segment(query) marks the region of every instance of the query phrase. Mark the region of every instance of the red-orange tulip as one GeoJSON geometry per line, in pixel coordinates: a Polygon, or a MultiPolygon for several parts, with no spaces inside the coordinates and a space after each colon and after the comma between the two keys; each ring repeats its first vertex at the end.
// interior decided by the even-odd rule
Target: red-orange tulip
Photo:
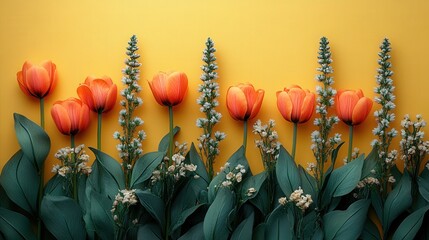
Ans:
{"type": "Polygon", "coordinates": [[[240,85],[229,87],[227,94],[227,107],[229,112],[233,119],[238,120],[245,121],[254,118],[260,110],[264,95],[264,90],[258,89],[260,90],[255,90],[253,85],[249,84],[238,84],[240,85]]]}
{"type": "Polygon", "coordinates": [[[367,97],[364,97],[362,90],[358,89],[360,90],[355,91],[351,90],[342,90],[338,91],[335,99],[336,103],[336,111],[339,118],[341,120],[348,125],[354,126],[359,124],[363,122],[366,118],[371,110],[373,104],[372,100],[367,97]]]}
{"type": "Polygon", "coordinates": [[[85,79],[87,80],[77,88],[77,92],[79,96],[83,103],[87,104],[90,109],[91,110],[97,113],[106,112],[110,111],[114,106],[116,102],[117,96],[117,86],[112,81],[109,77],[96,78],[90,76],[85,79]]]}
{"type": "Polygon", "coordinates": [[[169,74],[161,72],[154,76],[152,81],[149,81],[149,85],[154,96],[156,101],[161,105],[165,106],[169,106],[171,107],[180,104],[184,98],[188,88],[188,80],[186,74],[181,72],[174,72],[169,74]]]}
{"type": "Polygon", "coordinates": [[[58,129],[62,134],[67,135],[74,135],[84,130],[88,127],[90,119],[90,112],[89,107],[80,100],[75,98],[70,98],[63,101],[59,101],[55,102],[51,110],[51,114],[54,121],[58,129]]]}
{"type": "Polygon", "coordinates": [[[304,90],[298,86],[293,86],[290,88],[284,88],[284,91],[277,91],[277,106],[284,119],[290,122],[297,123],[304,123],[308,121],[311,117],[313,113],[315,105],[315,94],[310,92],[309,90],[304,90]]]}
{"type": "Polygon", "coordinates": [[[56,84],[57,78],[56,65],[50,61],[46,61],[38,65],[33,64],[27,60],[23,65],[22,70],[17,73],[17,79],[20,87],[23,92],[28,95],[41,99],[48,95],[54,88],[56,84]]]}

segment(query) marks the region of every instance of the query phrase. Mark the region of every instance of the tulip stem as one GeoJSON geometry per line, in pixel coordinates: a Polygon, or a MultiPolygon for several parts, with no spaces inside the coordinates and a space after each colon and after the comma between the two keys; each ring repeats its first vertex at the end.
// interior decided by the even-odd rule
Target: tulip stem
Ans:
{"type": "Polygon", "coordinates": [[[100,110],[98,113],[98,117],[97,134],[97,149],[101,151],[101,134],[102,118],[102,113],[100,110]]]}
{"type": "Polygon", "coordinates": [[[353,137],[353,125],[349,125],[349,138],[348,155],[347,162],[350,162],[352,157],[352,153],[353,137]]]}
{"type": "MultiPolygon", "coordinates": [[[[37,236],[39,240],[42,239],[42,222],[40,217],[41,213],[41,202],[43,197],[44,177],[44,164],[42,163],[38,170],[39,170],[39,178],[40,180],[38,192],[38,207],[39,213],[37,221],[37,236]]],[[[39,104],[40,106],[40,122],[42,129],[45,129],[45,125],[44,108],[44,98],[40,98],[39,104]]]]}
{"type": "Polygon", "coordinates": [[[246,153],[247,143],[247,130],[248,126],[247,128],[248,123],[247,120],[244,120],[244,124],[242,125],[244,125],[243,129],[244,127],[243,140],[244,153],[246,153]]]}
{"type": "Polygon", "coordinates": [[[296,147],[297,133],[298,123],[294,123],[293,128],[293,135],[292,150],[292,159],[295,160],[296,147]]]}
{"type": "Polygon", "coordinates": [[[45,129],[45,123],[44,108],[44,98],[40,98],[40,120],[42,129],[45,129]]]}
{"type": "Polygon", "coordinates": [[[77,169],[77,162],[75,150],[75,135],[71,133],[70,138],[72,153],[71,152],[72,162],[74,169],[72,169],[72,192],[73,198],[77,203],[77,172],[75,172],[77,169]]]}
{"type": "Polygon", "coordinates": [[[174,136],[173,131],[173,111],[172,106],[169,106],[169,130],[170,128],[169,135],[169,166],[173,165],[172,164],[173,148],[173,140],[174,136]]]}

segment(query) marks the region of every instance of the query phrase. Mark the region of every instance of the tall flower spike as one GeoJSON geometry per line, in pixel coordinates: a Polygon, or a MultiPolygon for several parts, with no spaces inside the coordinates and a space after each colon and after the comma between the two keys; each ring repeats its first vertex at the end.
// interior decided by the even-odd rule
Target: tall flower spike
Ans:
{"type": "Polygon", "coordinates": [[[376,103],[381,105],[381,109],[374,112],[377,124],[377,126],[373,131],[374,135],[379,138],[372,141],[372,146],[377,149],[379,160],[377,163],[376,176],[379,180],[381,185],[382,196],[386,197],[387,193],[387,188],[391,174],[390,169],[394,166],[394,162],[397,156],[397,151],[395,150],[390,151],[389,147],[392,140],[397,134],[397,130],[390,127],[390,123],[395,120],[395,114],[392,112],[396,106],[393,102],[395,99],[393,81],[390,77],[394,74],[390,69],[392,65],[389,60],[390,58],[389,52],[390,54],[391,49],[389,40],[385,37],[380,47],[379,58],[378,63],[380,67],[377,70],[378,75],[376,77],[377,87],[375,87],[374,91],[377,95],[374,100],[376,103]]]}
{"type": "Polygon", "coordinates": [[[323,186],[324,166],[336,145],[341,141],[340,135],[335,133],[334,137],[329,137],[330,132],[335,124],[339,122],[338,116],[328,116],[328,109],[334,105],[334,98],[336,94],[336,90],[332,88],[334,81],[332,76],[333,70],[330,65],[332,62],[328,38],[322,37],[320,41],[320,45],[318,55],[318,62],[321,66],[316,70],[320,72],[316,77],[317,81],[323,84],[323,86],[316,86],[316,92],[318,95],[317,100],[316,113],[320,115],[320,117],[315,119],[314,124],[320,129],[313,132],[311,137],[313,143],[311,147],[317,162],[316,168],[314,172],[316,180],[317,180],[319,189],[323,186]]]}
{"type": "Polygon", "coordinates": [[[136,160],[140,157],[143,152],[141,143],[146,137],[144,130],[138,130],[138,127],[143,124],[143,119],[134,116],[134,112],[137,107],[141,106],[143,102],[141,98],[136,95],[142,90],[138,83],[140,70],[138,69],[141,65],[137,59],[141,56],[135,52],[138,50],[137,43],[137,38],[134,34],[128,43],[128,45],[126,53],[128,57],[125,61],[126,66],[123,72],[122,82],[126,87],[120,93],[123,98],[120,102],[120,105],[124,108],[119,111],[119,123],[122,128],[123,134],[121,135],[118,131],[114,133],[114,138],[120,142],[117,146],[122,163],[126,181],[126,187],[129,187],[129,183],[131,174],[130,174],[136,160]]]}
{"type": "Polygon", "coordinates": [[[198,90],[201,94],[197,101],[200,106],[200,111],[205,114],[205,118],[198,118],[196,122],[197,127],[202,128],[203,132],[198,139],[199,143],[200,156],[205,161],[206,167],[208,169],[210,180],[214,174],[213,166],[216,156],[220,153],[219,146],[219,142],[225,138],[225,134],[219,131],[213,132],[215,126],[220,120],[222,116],[221,113],[217,112],[215,108],[219,105],[217,98],[220,96],[219,91],[219,85],[217,81],[218,77],[216,70],[218,69],[216,62],[214,43],[211,38],[208,38],[205,44],[206,48],[204,50],[202,59],[204,64],[201,68],[203,72],[200,78],[203,82],[199,86],[198,90]]]}

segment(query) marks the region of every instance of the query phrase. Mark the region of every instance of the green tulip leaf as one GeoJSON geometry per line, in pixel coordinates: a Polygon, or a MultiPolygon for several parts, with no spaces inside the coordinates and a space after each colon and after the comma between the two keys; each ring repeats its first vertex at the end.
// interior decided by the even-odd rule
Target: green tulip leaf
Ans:
{"type": "Polygon", "coordinates": [[[139,227],[137,235],[137,239],[163,240],[161,229],[158,225],[151,223],[147,224],[145,224],[139,227]]]}
{"type": "Polygon", "coordinates": [[[79,206],[73,199],[66,197],[62,196],[58,196],[46,195],[43,199],[41,205],[41,217],[47,229],[58,239],[70,240],[77,239],[86,239],[86,233],[85,224],[83,220],[83,216],[81,210],[79,206]]]}
{"type": "Polygon", "coordinates": [[[364,228],[359,238],[360,239],[365,239],[380,240],[382,239],[380,235],[380,233],[376,224],[368,217],[367,218],[364,227],[364,228]]]}
{"type": "Polygon", "coordinates": [[[20,214],[1,207],[0,208],[0,235],[4,235],[5,239],[9,239],[20,240],[20,239],[27,240],[37,239],[36,238],[32,231],[32,227],[31,223],[28,218],[20,214]]]}
{"type": "Polygon", "coordinates": [[[58,174],[56,174],[46,183],[44,191],[44,195],[66,196],[67,196],[67,194],[65,190],[66,182],[66,178],[58,174]]]}
{"type": "Polygon", "coordinates": [[[254,213],[255,212],[251,211],[250,215],[243,219],[237,227],[232,234],[231,239],[232,240],[251,240],[252,238],[253,230],[253,226],[255,218],[254,213]]]}
{"type": "MultiPolygon", "coordinates": [[[[158,147],[158,151],[160,152],[164,152],[164,153],[168,151],[170,138],[169,133],[167,133],[161,140],[158,147]]],[[[176,126],[173,129],[173,136],[174,136],[180,131],[180,127],[176,126]]]]}
{"type": "Polygon", "coordinates": [[[190,151],[188,153],[190,163],[191,163],[197,166],[196,172],[195,172],[199,177],[196,182],[202,189],[203,190],[207,190],[207,186],[209,185],[210,181],[205,165],[197,151],[193,142],[191,145],[190,151]]]}
{"type": "MultiPolygon", "coordinates": [[[[429,202],[429,169],[425,167],[421,174],[418,178],[418,183],[420,195],[428,202],[429,202]]],[[[427,162],[426,165],[429,164],[429,162],[427,162]]]]}
{"type": "Polygon", "coordinates": [[[218,191],[216,196],[214,200],[210,206],[206,214],[203,225],[204,236],[206,240],[219,240],[228,239],[229,235],[229,231],[227,223],[229,214],[235,205],[235,197],[233,192],[227,188],[220,187],[218,191]]]}
{"type": "Polygon", "coordinates": [[[337,210],[329,212],[323,216],[323,226],[326,240],[337,239],[356,239],[360,236],[365,224],[365,221],[367,217],[367,213],[370,205],[370,201],[362,199],[357,201],[352,204],[345,210],[337,210]]]}
{"type": "MultiPolygon", "coordinates": [[[[266,179],[266,180],[253,196],[253,194],[249,200],[264,216],[268,215],[270,213],[271,201],[269,198],[268,189],[268,179],[266,179]]],[[[279,192],[281,192],[281,196],[284,196],[282,190],[278,189],[279,192]]],[[[246,189],[244,185],[243,183],[243,185],[242,192],[244,192],[243,190],[246,189]]],[[[273,197],[276,198],[276,196],[273,197]]]]}
{"type": "Polygon", "coordinates": [[[195,225],[179,238],[178,240],[191,240],[200,239],[204,239],[203,222],[201,222],[195,225]]]}
{"type": "Polygon", "coordinates": [[[287,197],[301,186],[301,182],[298,169],[292,157],[282,145],[280,148],[279,156],[276,163],[276,172],[277,180],[282,190],[287,197]]]}
{"type": "Polygon", "coordinates": [[[243,203],[250,199],[253,199],[257,194],[258,196],[259,191],[267,179],[268,175],[268,172],[264,171],[256,175],[250,177],[246,179],[243,183],[241,190],[241,195],[242,201],[243,203]],[[254,188],[256,192],[255,192],[251,194],[247,191],[251,188],[254,188]]]}
{"type": "Polygon", "coordinates": [[[148,180],[151,177],[153,172],[159,165],[162,161],[166,153],[162,152],[151,152],[145,154],[136,161],[134,167],[132,171],[131,182],[131,188],[136,188],[134,187],[148,180]]]}
{"type": "Polygon", "coordinates": [[[267,229],[267,225],[266,223],[262,223],[258,225],[257,225],[253,231],[253,239],[258,240],[262,239],[266,239],[265,235],[266,227],[267,229]]]}
{"type": "Polygon", "coordinates": [[[187,209],[183,210],[180,215],[175,218],[172,217],[172,235],[181,231],[179,231],[182,226],[189,217],[203,207],[207,205],[205,204],[199,204],[197,205],[196,205],[187,209]]]}
{"type": "Polygon", "coordinates": [[[414,212],[404,219],[395,232],[393,236],[393,240],[400,240],[415,239],[416,234],[417,234],[421,227],[426,213],[429,209],[429,205],[426,205],[428,206],[419,209],[414,212]]]}
{"type": "Polygon", "coordinates": [[[15,132],[20,146],[27,160],[30,160],[35,166],[38,172],[43,168],[44,162],[49,153],[51,144],[49,136],[47,134],[41,127],[24,116],[14,113],[15,127],[15,132]]]}
{"type": "Polygon", "coordinates": [[[135,194],[136,194],[141,204],[158,223],[160,226],[164,226],[165,222],[165,206],[163,200],[149,191],[136,190],[135,194]]]}
{"type": "MultiPolygon", "coordinates": [[[[120,165],[117,161],[108,155],[96,149],[90,147],[90,150],[95,154],[97,163],[92,165],[93,171],[96,171],[96,173],[90,180],[95,188],[94,190],[102,194],[107,196],[111,199],[114,199],[119,189],[125,189],[124,174],[120,165]]],[[[92,172],[90,176],[93,174],[92,172]]]]}
{"type": "Polygon", "coordinates": [[[288,216],[289,214],[293,214],[292,211],[288,211],[287,206],[278,205],[272,212],[269,216],[266,223],[265,235],[266,239],[294,239],[294,232],[293,225],[294,227],[293,217],[288,216]]]}
{"type": "MultiPolygon", "coordinates": [[[[314,202],[317,202],[318,197],[317,184],[316,179],[311,175],[301,166],[299,166],[299,173],[301,181],[302,186],[301,186],[305,194],[309,194],[311,195],[314,202]]],[[[314,207],[310,206],[310,210],[311,209],[314,207]]]]}
{"type": "Polygon", "coordinates": [[[37,214],[37,203],[38,191],[40,180],[36,167],[29,161],[21,150],[18,150],[12,157],[5,165],[2,170],[0,178],[2,185],[9,198],[16,204],[27,212],[31,214],[37,214]]]}
{"type": "Polygon", "coordinates": [[[347,164],[337,169],[333,170],[330,176],[324,192],[322,196],[322,206],[328,206],[332,199],[332,198],[337,197],[343,196],[351,192],[357,185],[361,178],[362,169],[364,161],[362,154],[361,156],[347,164]]]}
{"type": "Polygon", "coordinates": [[[113,201],[103,196],[96,192],[91,192],[90,199],[90,213],[91,221],[87,222],[91,222],[96,233],[101,239],[111,239],[114,234],[114,223],[111,211],[110,210],[112,207],[113,201]]]}
{"type": "Polygon", "coordinates": [[[391,224],[398,216],[411,206],[412,202],[411,193],[411,179],[406,170],[400,181],[392,191],[388,195],[384,205],[383,217],[382,224],[385,236],[387,235],[391,224]]]}
{"type": "Polygon", "coordinates": [[[374,147],[366,158],[365,158],[363,166],[361,179],[362,179],[375,175],[371,172],[376,169],[377,165],[378,157],[378,152],[376,148],[374,147]]]}

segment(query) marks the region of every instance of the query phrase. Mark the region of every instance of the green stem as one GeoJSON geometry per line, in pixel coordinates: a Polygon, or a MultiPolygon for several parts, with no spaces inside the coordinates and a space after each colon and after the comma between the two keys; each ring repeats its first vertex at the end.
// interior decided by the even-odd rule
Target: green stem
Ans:
{"type": "Polygon", "coordinates": [[[42,129],[45,129],[45,123],[44,108],[44,98],[41,98],[39,104],[40,102],[40,120],[42,129]]]}
{"type": "MultiPolygon", "coordinates": [[[[40,180],[38,192],[38,208],[39,212],[37,220],[37,239],[42,239],[42,224],[43,224],[40,217],[41,213],[41,202],[43,197],[44,177],[44,164],[42,163],[39,169],[39,178],[40,180]]],[[[40,98],[39,104],[40,106],[40,123],[43,130],[45,127],[44,107],[44,98],[40,98]]]]}
{"type": "Polygon", "coordinates": [[[348,155],[347,162],[350,162],[352,159],[352,154],[353,138],[353,125],[349,125],[349,138],[348,155]]]}
{"type": "Polygon", "coordinates": [[[244,127],[243,136],[243,143],[244,151],[246,154],[247,142],[247,127],[248,129],[247,124],[248,124],[247,120],[244,120],[243,129],[244,127]]]}
{"type": "Polygon", "coordinates": [[[70,135],[71,147],[73,150],[71,157],[72,155],[72,163],[74,167],[74,169],[72,169],[72,186],[73,190],[72,195],[73,195],[73,199],[77,202],[78,198],[77,193],[77,174],[75,171],[77,167],[76,164],[77,161],[75,151],[74,153],[75,143],[75,135],[71,134],[73,135],[70,135]]]}
{"type": "Polygon", "coordinates": [[[295,160],[296,145],[297,133],[297,129],[298,123],[294,123],[293,128],[293,135],[292,150],[292,159],[295,160]]]}
{"type": "Polygon", "coordinates": [[[101,134],[102,118],[102,113],[100,110],[98,113],[98,117],[97,134],[97,149],[101,151],[101,134]]]}
{"type": "Polygon", "coordinates": [[[169,159],[169,163],[168,167],[172,165],[173,147],[173,140],[174,136],[173,131],[173,111],[172,106],[169,106],[169,130],[170,128],[169,135],[169,156],[168,154],[169,159]]]}

